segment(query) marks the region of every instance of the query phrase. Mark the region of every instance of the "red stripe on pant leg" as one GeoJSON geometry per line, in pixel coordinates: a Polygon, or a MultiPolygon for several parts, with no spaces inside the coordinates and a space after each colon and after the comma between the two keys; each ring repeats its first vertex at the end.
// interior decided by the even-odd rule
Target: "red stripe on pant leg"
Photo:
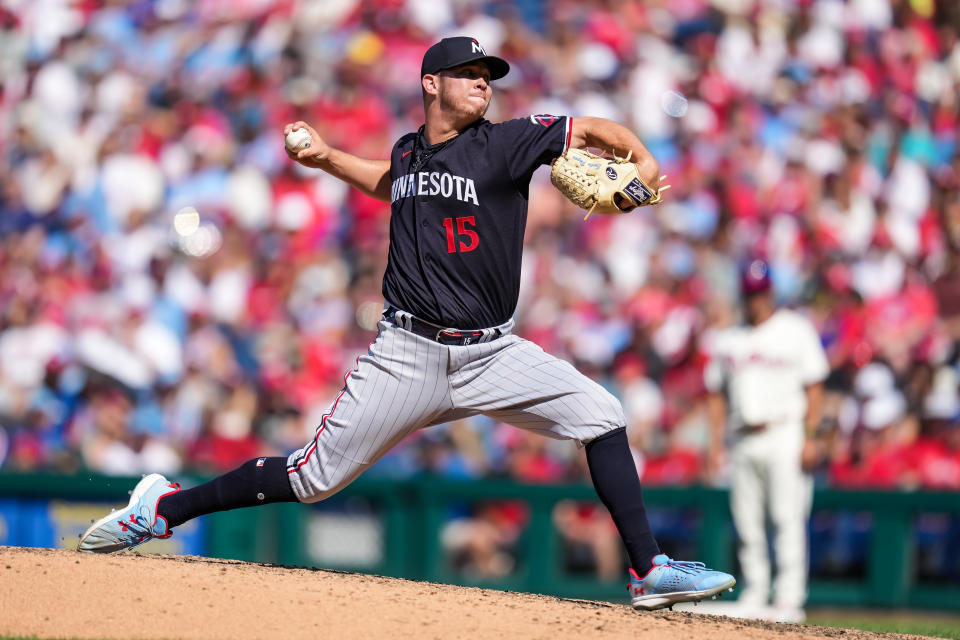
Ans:
{"type": "Polygon", "coordinates": [[[325,427],[326,420],[333,415],[341,398],[347,390],[345,385],[336,399],[330,413],[323,416],[320,426],[316,433],[313,444],[306,454],[303,460],[293,468],[288,469],[288,474],[292,474],[301,468],[308,461],[310,456],[317,449],[319,438],[325,427]]]}
{"type": "MultiPolygon", "coordinates": [[[[359,354],[356,360],[357,364],[357,368],[352,371],[347,372],[344,377],[344,386],[340,393],[335,400],[330,412],[324,415],[315,436],[313,444],[306,454],[303,460],[295,466],[288,469],[288,475],[296,472],[306,463],[319,444],[319,438],[325,427],[326,420],[333,415],[341,398],[347,390],[347,378],[354,372],[359,371],[359,354]]],[[[369,346],[372,348],[373,343],[369,346]]]]}

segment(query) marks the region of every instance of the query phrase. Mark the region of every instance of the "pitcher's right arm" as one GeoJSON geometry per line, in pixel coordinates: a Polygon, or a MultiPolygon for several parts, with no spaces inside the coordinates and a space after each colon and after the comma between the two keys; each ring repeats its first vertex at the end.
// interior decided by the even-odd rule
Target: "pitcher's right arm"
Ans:
{"type": "Polygon", "coordinates": [[[314,128],[301,120],[284,126],[283,131],[284,138],[291,130],[302,128],[307,130],[311,137],[312,142],[310,146],[297,152],[292,152],[284,146],[288,157],[306,167],[320,169],[356,188],[366,195],[381,201],[389,202],[391,197],[390,160],[380,160],[364,159],[334,148],[327,144],[314,128]]]}

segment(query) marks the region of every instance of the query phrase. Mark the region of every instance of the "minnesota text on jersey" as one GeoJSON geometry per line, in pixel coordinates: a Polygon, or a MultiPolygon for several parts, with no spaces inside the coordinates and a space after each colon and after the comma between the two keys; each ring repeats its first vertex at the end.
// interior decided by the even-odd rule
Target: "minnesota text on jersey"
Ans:
{"type": "Polygon", "coordinates": [[[479,206],[475,184],[473,179],[447,173],[421,171],[404,175],[392,181],[391,196],[391,204],[403,198],[420,195],[425,196],[435,196],[439,195],[445,198],[454,197],[458,200],[479,206]]]}

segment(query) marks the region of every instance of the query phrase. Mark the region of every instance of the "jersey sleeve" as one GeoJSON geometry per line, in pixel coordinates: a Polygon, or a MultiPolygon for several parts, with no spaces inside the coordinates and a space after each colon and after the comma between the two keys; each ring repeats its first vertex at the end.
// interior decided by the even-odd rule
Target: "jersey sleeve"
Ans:
{"type": "Polygon", "coordinates": [[[704,386],[709,393],[718,393],[723,389],[724,377],[724,372],[721,363],[714,357],[708,361],[704,369],[704,386]]]}
{"type": "Polygon", "coordinates": [[[723,390],[727,373],[722,356],[718,349],[718,342],[722,342],[724,338],[722,332],[710,331],[709,334],[704,336],[706,345],[704,352],[706,358],[706,362],[703,372],[703,380],[706,390],[711,393],[718,393],[723,390]]]}
{"type": "Polygon", "coordinates": [[[498,141],[503,152],[510,177],[515,181],[527,180],[540,165],[547,164],[565,152],[569,146],[572,132],[572,119],[568,116],[557,116],[540,114],[508,121],[500,124],[497,128],[498,141]]]}
{"type": "Polygon", "coordinates": [[[802,345],[801,352],[801,375],[804,386],[808,386],[821,382],[826,379],[829,374],[829,364],[818,333],[810,321],[800,315],[798,331],[800,339],[798,344],[802,345]]]}

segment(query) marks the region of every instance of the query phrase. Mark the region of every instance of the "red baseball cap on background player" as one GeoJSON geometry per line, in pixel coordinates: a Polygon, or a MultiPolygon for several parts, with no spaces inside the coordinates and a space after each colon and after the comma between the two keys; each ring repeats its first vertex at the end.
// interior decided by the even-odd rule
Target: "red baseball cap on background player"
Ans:
{"type": "Polygon", "coordinates": [[[764,322],[772,316],[776,309],[769,266],[764,260],[755,259],[748,263],[741,273],[741,292],[744,302],[744,310],[747,322],[755,326],[764,322]]]}
{"type": "Polygon", "coordinates": [[[741,291],[744,298],[757,294],[770,292],[772,288],[772,284],[769,265],[765,261],[758,259],[754,259],[748,263],[741,273],[741,291]]]}
{"type": "Polygon", "coordinates": [[[444,38],[430,47],[424,55],[421,67],[421,77],[428,74],[434,74],[442,70],[477,61],[485,63],[490,72],[490,80],[496,80],[505,76],[509,72],[510,66],[506,61],[498,57],[488,55],[475,38],[461,36],[444,38]]]}

